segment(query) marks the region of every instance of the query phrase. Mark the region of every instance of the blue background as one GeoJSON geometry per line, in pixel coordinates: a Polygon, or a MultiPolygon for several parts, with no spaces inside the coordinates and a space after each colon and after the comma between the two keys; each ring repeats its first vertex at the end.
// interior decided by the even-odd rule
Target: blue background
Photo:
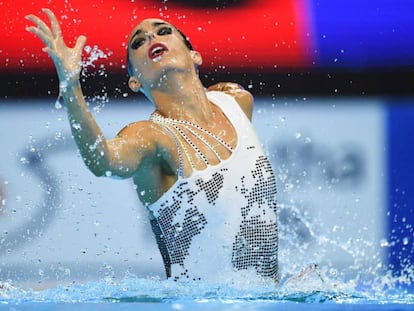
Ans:
{"type": "Polygon", "coordinates": [[[378,67],[383,68],[391,68],[414,65],[414,36],[413,32],[414,26],[414,1],[408,0],[353,0],[341,1],[323,0],[321,1],[311,1],[313,22],[315,29],[314,33],[317,51],[316,60],[319,67],[342,67],[358,69],[378,67]]]}
{"type": "Polygon", "coordinates": [[[412,100],[402,100],[394,99],[390,101],[388,113],[388,147],[389,153],[388,168],[389,184],[388,182],[389,214],[388,219],[389,241],[391,245],[389,254],[391,263],[397,271],[402,267],[406,265],[414,262],[413,247],[414,237],[413,233],[414,221],[414,212],[413,214],[414,201],[414,108],[412,100]],[[409,239],[404,246],[404,238],[409,239]]]}

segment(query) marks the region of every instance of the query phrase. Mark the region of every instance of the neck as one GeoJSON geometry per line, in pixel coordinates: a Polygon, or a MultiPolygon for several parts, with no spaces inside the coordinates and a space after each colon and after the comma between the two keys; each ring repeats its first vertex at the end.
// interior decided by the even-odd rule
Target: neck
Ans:
{"type": "Polygon", "coordinates": [[[201,123],[206,123],[213,118],[213,115],[210,104],[205,93],[204,87],[196,74],[176,74],[173,76],[170,75],[164,78],[158,87],[151,89],[150,94],[151,99],[155,106],[158,112],[165,116],[170,118],[201,123]]]}

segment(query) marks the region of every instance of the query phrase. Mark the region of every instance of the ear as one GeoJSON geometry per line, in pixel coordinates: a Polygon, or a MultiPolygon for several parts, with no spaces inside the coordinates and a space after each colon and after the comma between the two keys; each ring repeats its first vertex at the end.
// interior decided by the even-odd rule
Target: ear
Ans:
{"type": "Polygon", "coordinates": [[[137,92],[141,89],[142,85],[139,81],[135,76],[133,76],[129,78],[129,82],[128,83],[129,87],[133,92],[137,92]]]}
{"type": "Polygon", "coordinates": [[[202,57],[200,53],[196,51],[192,50],[190,51],[192,59],[194,64],[198,66],[202,64],[202,57]]]}

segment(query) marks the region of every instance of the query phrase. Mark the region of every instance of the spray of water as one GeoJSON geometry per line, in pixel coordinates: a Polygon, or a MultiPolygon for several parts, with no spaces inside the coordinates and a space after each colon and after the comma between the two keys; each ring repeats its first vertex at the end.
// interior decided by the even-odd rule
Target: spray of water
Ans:
{"type": "MultiPolygon", "coordinates": [[[[408,264],[398,273],[392,272],[383,261],[383,255],[379,253],[367,258],[365,249],[374,247],[370,241],[358,240],[338,241],[334,237],[321,234],[317,219],[310,220],[304,212],[295,205],[279,204],[279,215],[282,220],[279,229],[279,256],[281,269],[281,283],[277,284],[264,280],[260,283],[252,283],[247,280],[229,284],[211,284],[203,282],[178,282],[156,278],[139,278],[127,273],[121,281],[109,277],[93,282],[78,283],[63,285],[40,291],[19,288],[13,285],[13,280],[0,282],[0,303],[45,302],[159,302],[190,299],[198,302],[219,300],[224,301],[242,301],[261,300],[307,302],[318,302],[331,301],[341,303],[391,302],[414,303],[414,297],[406,290],[412,285],[414,277],[414,268],[408,264]],[[338,249],[351,259],[352,264],[347,267],[337,268],[329,261],[328,252],[331,248],[338,249]]],[[[96,46],[86,46],[85,51],[86,57],[82,65],[82,79],[86,79],[92,75],[106,76],[106,69],[101,65],[96,72],[96,61],[108,58],[112,53],[104,52],[96,46]]],[[[93,111],[99,112],[108,99],[106,92],[93,98],[90,102],[98,102],[93,111]]],[[[57,110],[62,108],[59,97],[53,107],[57,110]]],[[[279,176],[283,185],[289,188],[289,181],[279,176]]],[[[298,134],[296,138],[300,139],[302,135],[298,134]]],[[[382,247],[387,247],[386,243],[382,243],[382,247]]],[[[248,85],[249,90],[254,86],[248,85]]],[[[160,15],[165,15],[164,10],[160,15]]]]}

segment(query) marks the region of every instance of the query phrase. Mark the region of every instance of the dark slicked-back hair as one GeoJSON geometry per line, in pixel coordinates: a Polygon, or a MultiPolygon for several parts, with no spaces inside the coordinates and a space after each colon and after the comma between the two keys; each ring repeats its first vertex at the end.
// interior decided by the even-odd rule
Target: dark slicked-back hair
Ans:
{"type": "MultiPolygon", "coordinates": [[[[189,50],[194,50],[192,45],[187,36],[181,31],[178,28],[174,27],[182,37],[184,43],[189,50]]],[[[134,73],[131,62],[130,63],[129,52],[129,45],[128,43],[127,50],[127,56],[126,54],[127,62],[127,68],[129,76],[133,76],[134,73]]]]}

